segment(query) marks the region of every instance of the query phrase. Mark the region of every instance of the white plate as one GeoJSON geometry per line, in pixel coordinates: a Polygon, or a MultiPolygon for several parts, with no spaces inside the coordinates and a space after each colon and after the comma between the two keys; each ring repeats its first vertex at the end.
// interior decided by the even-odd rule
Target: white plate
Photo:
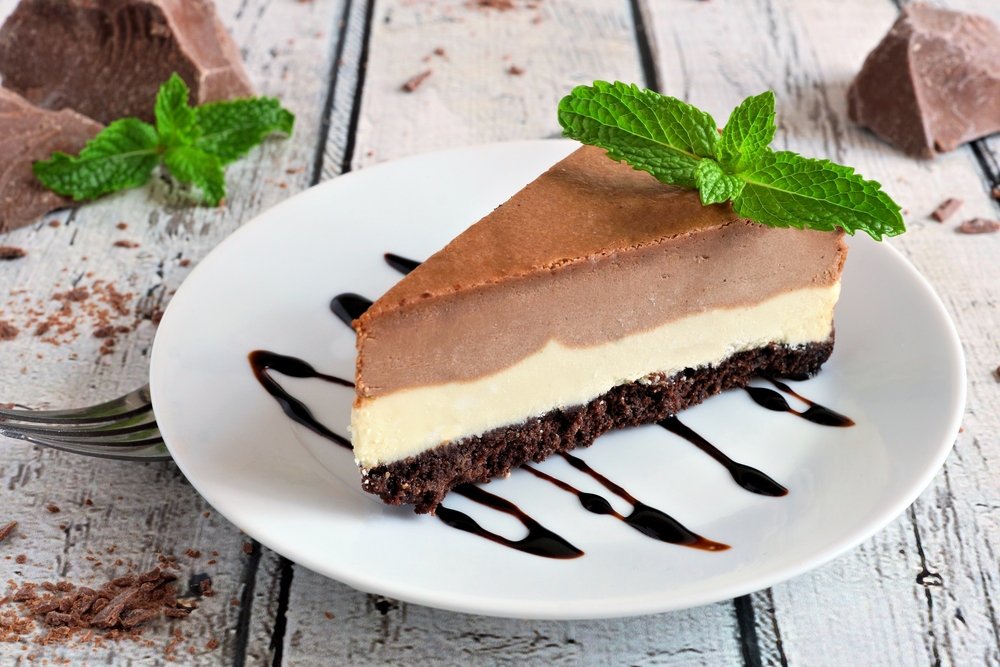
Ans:
{"type": "MultiPolygon", "coordinates": [[[[400,277],[382,261],[385,251],[423,259],[571,150],[566,141],[540,141],[482,146],[413,157],[339,177],[292,198],[248,223],[203,260],[175,295],[159,327],[152,356],[151,383],[158,424],[175,461],[198,491],[234,524],[270,548],[307,567],[361,589],[435,607],[502,616],[569,619],[644,614],[704,604],[758,590],[813,568],[865,539],[904,510],[927,485],[948,454],[964,408],[965,366],[955,329],[929,284],[891,246],[853,238],[836,319],[836,352],[816,379],[795,384],[804,395],[853,417],[856,427],[826,428],[756,406],[744,391],[727,392],[681,414],[682,420],[735,459],[762,469],[791,490],[785,498],[761,497],[738,488],[722,467],[690,444],[654,425],[608,435],[578,455],[646,503],[663,509],[700,534],[733,546],[729,551],[710,553],[666,544],[646,537],[613,518],[585,513],[576,498],[522,471],[488,486],[587,552],[576,560],[552,560],[521,553],[400,508],[390,508],[361,492],[351,453],[290,422],[251,374],[246,354],[260,348],[303,358],[325,373],[353,377],[354,334],[329,312],[330,297],[345,291],[377,297],[400,277]]],[[[278,377],[285,388],[306,402],[323,423],[346,435],[353,391],[316,381],[278,377]]],[[[446,503],[475,517],[483,526],[517,539],[525,530],[511,518],[452,495],[446,503]]],[[[586,490],[601,491],[593,481],[558,458],[541,464],[544,470],[586,490]]]]}

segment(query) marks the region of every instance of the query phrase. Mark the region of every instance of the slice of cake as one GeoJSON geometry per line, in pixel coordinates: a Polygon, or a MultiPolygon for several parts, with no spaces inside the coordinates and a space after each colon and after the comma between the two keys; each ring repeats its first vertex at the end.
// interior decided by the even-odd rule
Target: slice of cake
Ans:
{"type": "Polygon", "coordinates": [[[697,192],[660,183],[650,175],[611,160],[599,148],[583,147],[568,156],[406,276],[357,320],[357,391],[351,429],[355,455],[363,474],[363,488],[391,504],[412,503],[418,512],[432,511],[450,489],[462,483],[486,481],[530,461],[588,444],[607,430],[658,421],[727,388],[746,385],[753,375],[813,374],[830,355],[833,343],[833,317],[846,251],[842,233],[766,227],[736,216],[729,205],[701,206],[697,192]]]}

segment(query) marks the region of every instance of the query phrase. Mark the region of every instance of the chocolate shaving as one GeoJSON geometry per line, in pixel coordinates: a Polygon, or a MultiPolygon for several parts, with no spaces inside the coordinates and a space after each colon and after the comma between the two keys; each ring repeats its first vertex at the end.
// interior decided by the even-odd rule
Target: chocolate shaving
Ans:
{"type": "Polygon", "coordinates": [[[25,257],[27,253],[24,249],[12,246],[0,246],[0,260],[12,260],[25,257]]]}
{"type": "Polygon", "coordinates": [[[972,234],[993,233],[1000,230],[1000,221],[981,218],[974,218],[965,221],[959,225],[956,231],[965,234],[972,234]]]}
{"type": "Polygon", "coordinates": [[[931,217],[938,222],[944,222],[954,214],[963,204],[962,200],[954,198],[949,198],[944,201],[931,213],[931,217]]]}
{"type": "Polygon", "coordinates": [[[403,92],[412,93],[432,74],[432,70],[429,69],[415,75],[402,84],[401,89],[403,92]]]}
{"type": "Polygon", "coordinates": [[[11,521],[0,528],[0,542],[2,542],[11,535],[18,525],[17,521],[11,521]]]}

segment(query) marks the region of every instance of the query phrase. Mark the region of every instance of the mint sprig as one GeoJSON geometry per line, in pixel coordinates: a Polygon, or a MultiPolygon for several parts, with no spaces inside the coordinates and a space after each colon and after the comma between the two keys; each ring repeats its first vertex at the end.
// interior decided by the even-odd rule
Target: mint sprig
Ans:
{"type": "Polygon", "coordinates": [[[124,189],[138,187],[147,183],[156,167],[162,164],[177,181],[194,185],[201,191],[204,203],[216,206],[226,197],[224,166],[243,156],[270,134],[276,132],[291,134],[295,117],[274,98],[260,97],[218,102],[192,107],[189,102],[189,88],[175,72],[159,89],[154,109],[155,127],[138,119],[128,118],[114,121],[88,142],[77,157],[56,151],[49,159],[33,163],[34,175],[49,189],[78,201],[89,200],[124,189]]]}
{"type": "Polygon", "coordinates": [[[898,205],[882,190],[879,183],[865,179],[850,168],[824,160],[809,159],[789,151],[773,152],[769,147],[775,133],[774,94],[770,91],[745,99],[733,112],[720,134],[712,116],[680,100],[629,84],[597,81],[591,86],[579,86],[559,102],[558,117],[566,136],[605,149],[611,158],[629,163],[633,168],[649,172],[660,181],[698,190],[703,205],[731,202],[736,213],[768,226],[806,228],[829,231],[839,228],[850,234],[863,230],[876,240],[906,231],[898,205]]]}

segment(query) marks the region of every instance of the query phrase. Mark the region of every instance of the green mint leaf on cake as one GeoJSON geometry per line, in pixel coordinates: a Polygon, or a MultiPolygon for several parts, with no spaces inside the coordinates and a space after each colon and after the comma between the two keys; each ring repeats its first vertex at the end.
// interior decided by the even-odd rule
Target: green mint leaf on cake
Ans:
{"type": "Polygon", "coordinates": [[[159,89],[154,107],[155,127],[133,117],[114,121],[91,140],[77,156],[56,152],[49,159],[33,163],[33,171],[40,182],[53,191],[78,201],[90,200],[120,190],[142,186],[148,182],[156,168],[161,165],[179,182],[192,185],[201,190],[203,203],[217,206],[225,197],[224,165],[245,155],[272,133],[291,134],[295,117],[274,98],[243,98],[191,107],[189,87],[175,72],[159,89]]]}
{"type": "Polygon", "coordinates": [[[710,159],[704,159],[698,163],[696,174],[696,184],[702,204],[707,205],[717,203],[721,203],[732,200],[738,196],[745,185],[745,181],[725,173],[719,163],[710,159]]]}
{"type": "Polygon", "coordinates": [[[746,184],[733,201],[734,210],[741,215],[771,226],[805,228],[831,231],[838,227],[851,231],[864,231],[877,240],[900,233],[902,229],[900,209],[881,189],[877,182],[866,180],[851,169],[828,161],[805,158],[791,152],[783,151],[767,154],[740,175],[746,184]]]}
{"type": "Polygon", "coordinates": [[[716,124],[711,116],[679,100],[628,84],[598,81],[592,86],[579,86],[560,101],[559,120],[567,136],[605,149],[613,159],[626,161],[637,169],[644,170],[663,180],[694,188],[698,159],[714,156],[719,137],[716,124]]]}
{"type": "Polygon", "coordinates": [[[120,190],[140,186],[147,182],[159,161],[159,141],[156,130],[152,126],[137,119],[131,118],[114,121],[87,143],[78,156],[73,156],[60,152],[53,153],[49,160],[34,162],[33,173],[45,186],[61,195],[70,197],[77,201],[89,200],[120,190]]]}
{"type": "Polygon", "coordinates": [[[875,181],[865,179],[851,168],[823,160],[809,159],[787,151],[775,152],[768,148],[775,135],[775,99],[771,91],[747,98],[733,111],[721,132],[710,115],[686,103],[634,85],[597,81],[591,86],[578,86],[559,102],[558,118],[566,136],[607,150],[608,157],[649,173],[662,182],[698,190],[703,205],[731,202],[736,213],[765,225],[832,231],[839,228],[850,234],[863,230],[877,240],[906,231],[899,207],[875,181]]]}
{"type": "Polygon", "coordinates": [[[261,97],[240,99],[226,102],[204,104],[196,109],[197,124],[202,134],[194,143],[199,149],[216,155],[225,165],[243,156],[271,133],[276,132],[291,135],[294,123],[294,114],[283,108],[276,98],[261,97]]]}
{"type": "Polygon", "coordinates": [[[718,160],[727,167],[736,170],[761,158],[768,150],[775,133],[775,100],[772,90],[759,95],[749,97],[733,110],[722,132],[718,146],[718,160]]]}

